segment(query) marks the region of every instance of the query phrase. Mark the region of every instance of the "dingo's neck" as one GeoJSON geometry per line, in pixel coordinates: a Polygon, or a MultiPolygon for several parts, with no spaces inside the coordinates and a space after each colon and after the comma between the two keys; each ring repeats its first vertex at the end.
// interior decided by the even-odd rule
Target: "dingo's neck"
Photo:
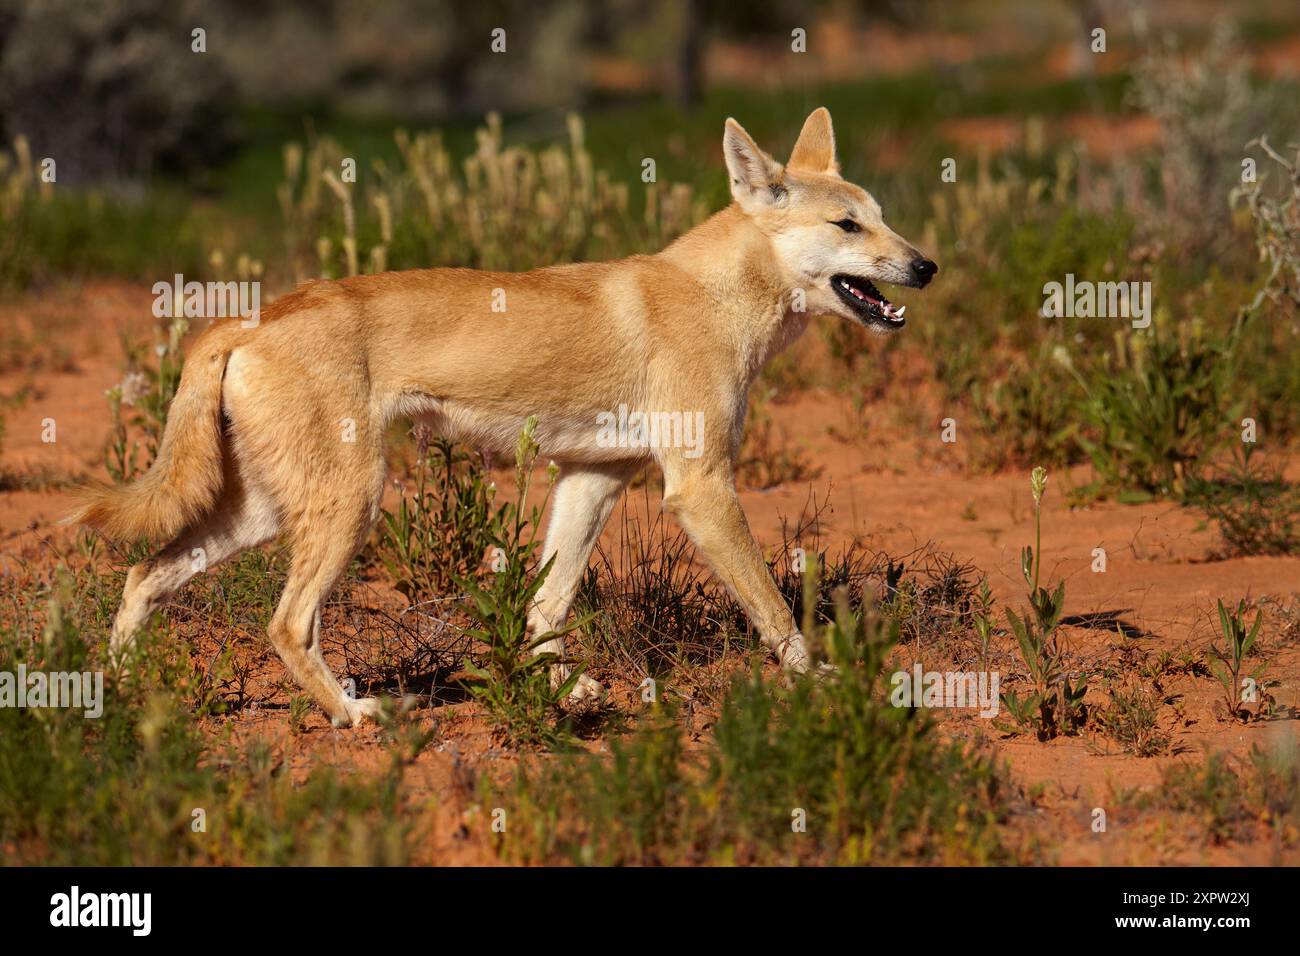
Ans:
{"type": "Polygon", "coordinates": [[[740,359],[752,379],[770,358],[793,341],[807,327],[808,314],[790,312],[791,294],[769,240],[734,203],[717,213],[670,244],[658,255],[696,280],[711,297],[718,320],[727,322],[740,359]]]}

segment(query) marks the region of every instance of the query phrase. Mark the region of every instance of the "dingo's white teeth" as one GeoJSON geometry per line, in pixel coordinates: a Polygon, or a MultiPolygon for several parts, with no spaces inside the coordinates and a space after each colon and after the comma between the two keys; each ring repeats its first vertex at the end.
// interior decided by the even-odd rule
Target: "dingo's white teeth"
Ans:
{"type": "Polygon", "coordinates": [[[902,307],[896,307],[885,298],[870,280],[848,275],[837,275],[832,278],[832,285],[846,303],[865,321],[895,329],[900,328],[905,322],[902,307]]]}

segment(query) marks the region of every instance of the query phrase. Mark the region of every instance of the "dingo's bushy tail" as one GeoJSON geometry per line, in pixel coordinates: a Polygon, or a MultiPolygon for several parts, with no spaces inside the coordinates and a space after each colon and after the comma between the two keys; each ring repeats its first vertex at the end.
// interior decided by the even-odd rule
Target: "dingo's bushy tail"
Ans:
{"type": "Polygon", "coordinates": [[[127,542],[144,538],[154,542],[166,542],[203,517],[214,505],[223,487],[222,388],[224,373],[231,349],[222,336],[208,336],[199,341],[185,364],[178,390],[172,402],[157,457],[145,475],[125,486],[91,486],[82,490],[79,507],[64,523],[89,525],[111,539],[127,542]]]}

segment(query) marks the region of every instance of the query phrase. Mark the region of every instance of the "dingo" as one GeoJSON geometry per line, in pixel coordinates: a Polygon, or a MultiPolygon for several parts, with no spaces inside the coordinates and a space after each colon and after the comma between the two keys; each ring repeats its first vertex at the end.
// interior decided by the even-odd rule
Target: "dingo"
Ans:
{"type": "MultiPolygon", "coordinates": [[[[563,265],[514,274],[455,269],[417,270],[308,283],[266,308],[256,329],[217,321],[193,343],[156,460],[146,476],[126,487],[90,489],[71,520],[93,526],[110,537],[171,542],[129,572],[110,642],[115,653],[127,645],[152,612],[202,567],[191,556],[200,547],[208,568],[284,532],[293,550],[292,566],[268,634],[288,670],[340,727],[379,714],[377,699],[350,699],[321,656],[319,607],[367,537],[379,513],[385,478],[383,439],[388,424],[400,415],[427,421],[435,431],[484,448],[511,450],[527,416],[537,415],[540,450],[562,467],[542,553],[555,561],[529,615],[532,633],[544,634],[563,623],[595,543],[626,481],[651,460],[663,470],[663,507],[672,512],[747,612],[763,642],[789,671],[808,668],[806,647],[749,531],[732,479],[751,382],[768,360],[802,333],[812,315],[833,314],[883,333],[900,329],[905,318],[872,283],[925,287],[938,267],[885,225],[878,202],[839,175],[830,115],[823,107],[809,115],[786,167],[766,155],[736,121],[727,119],[722,146],[734,203],[656,254],[610,262],[563,265]],[[703,425],[691,442],[601,441],[608,417],[625,407],[652,417],[666,412],[703,425]]],[[[584,674],[572,694],[598,695],[600,686],[584,674]]],[[[537,649],[564,655],[558,638],[537,649]]],[[[557,663],[552,678],[565,680],[568,669],[557,663]]]]}

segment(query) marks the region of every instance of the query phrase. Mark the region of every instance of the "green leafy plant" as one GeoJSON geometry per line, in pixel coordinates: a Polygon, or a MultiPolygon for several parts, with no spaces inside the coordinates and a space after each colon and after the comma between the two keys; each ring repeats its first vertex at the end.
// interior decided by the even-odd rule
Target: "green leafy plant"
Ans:
{"type": "Polygon", "coordinates": [[[972,613],[972,623],[979,640],[981,670],[988,671],[990,643],[995,627],[993,608],[994,601],[987,577],[982,577],[972,613]]]}
{"type": "Polygon", "coordinates": [[[418,458],[413,495],[403,494],[395,512],[384,511],[376,551],[394,580],[396,589],[414,603],[423,595],[442,596],[450,592],[460,578],[476,578],[487,548],[492,545],[492,522],[502,520],[501,507],[494,504],[494,492],[483,465],[444,438],[432,438],[425,430],[416,429],[418,458]]]}
{"type": "MultiPolygon", "coordinates": [[[[538,419],[528,417],[515,450],[515,501],[504,504],[492,517],[489,534],[494,550],[493,572],[484,584],[463,576],[455,581],[469,596],[468,612],[476,623],[469,633],[487,647],[483,663],[466,662],[466,669],[479,680],[470,686],[472,694],[485,706],[499,734],[511,744],[557,746],[571,742],[571,735],[556,717],[557,709],[579,680],[581,667],[573,665],[566,679],[553,685],[549,673],[553,664],[572,665],[551,652],[534,653],[539,646],[585,625],[588,620],[578,617],[560,629],[529,637],[527,617],[553,563],[553,558],[534,570],[539,543],[537,536],[545,503],[528,507],[528,487],[539,448],[534,438],[538,419]]],[[[548,476],[553,484],[557,473],[553,466],[548,476]]]]}
{"type": "Polygon", "coordinates": [[[1084,375],[1063,349],[1057,352],[1058,360],[1073,373],[1085,396],[1080,411],[1088,426],[1078,438],[1096,470],[1101,490],[1121,493],[1121,500],[1147,500],[1155,495],[1182,499],[1202,469],[1223,447],[1228,435],[1227,423],[1234,420],[1240,407],[1231,390],[1238,331],[1218,336],[1196,322],[1180,327],[1178,336],[1158,335],[1156,327],[1144,332],[1117,332],[1113,352],[1084,375]]]}
{"type": "Polygon", "coordinates": [[[1263,618],[1263,610],[1257,611],[1253,622],[1248,628],[1246,622],[1246,603],[1244,599],[1239,601],[1235,609],[1229,610],[1219,598],[1217,605],[1223,646],[1215,645],[1211,647],[1211,670],[1224,690],[1226,711],[1230,718],[1245,720],[1260,717],[1271,709],[1273,698],[1265,692],[1262,678],[1266,662],[1248,672],[1246,659],[1254,648],[1263,618]],[[1256,704],[1253,714],[1245,705],[1251,703],[1256,704]]]}
{"type": "Polygon", "coordinates": [[[1041,554],[1041,500],[1046,488],[1047,474],[1042,467],[1033,469],[1031,484],[1035,513],[1035,545],[1023,548],[1021,555],[1021,571],[1029,590],[1030,611],[1019,614],[1009,608],[1005,609],[1006,617],[1033,687],[1024,697],[1011,690],[1003,691],[1002,700],[1015,724],[1033,729],[1041,741],[1076,732],[1086,722],[1087,710],[1083,701],[1087,688],[1085,674],[1072,682],[1066,669],[1058,635],[1058,627],[1063,611],[1065,588],[1063,580],[1053,590],[1040,586],[1041,554]]]}

